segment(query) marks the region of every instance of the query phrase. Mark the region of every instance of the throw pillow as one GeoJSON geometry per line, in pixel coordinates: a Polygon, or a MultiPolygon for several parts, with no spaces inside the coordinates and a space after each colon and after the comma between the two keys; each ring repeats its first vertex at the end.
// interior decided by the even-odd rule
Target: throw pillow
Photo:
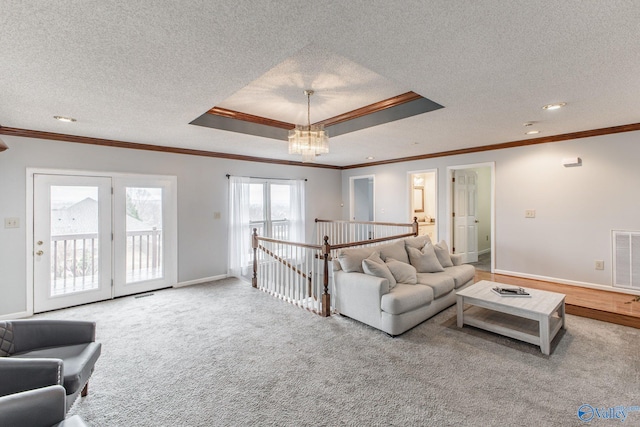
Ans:
{"type": "Polygon", "coordinates": [[[437,257],[433,245],[429,241],[421,250],[411,247],[407,248],[407,249],[412,267],[413,265],[419,273],[425,273],[442,272],[444,270],[437,257]]]}
{"type": "Polygon", "coordinates": [[[438,243],[438,244],[434,245],[434,249],[437,257],[442,267],[452,267],[453,265],[447,243],[443,240],[438,243]]]}
{"type": "Polygon", "coordinates": [[[387,258],[385,263],[398,283],[409,284],[417,284],[417,278],[416,269],[412,265],[398,261],[392,258],[387,258]]]}
{"type": "Polygon", "coordinates": [[[405,249],[405,244],[403,240],[398,240],[394,242],[380,246],[379,245],[380,256],[384,261],[388,258],[392,258],[398,261],[403,262],[409,264],[409,259],[407,253],[405,249]]]}
{"type": "Polygon", "coordinates": [[[423,248],[426,243],[431,241],[430,237],[427,235],[424,236],[410,237],[404,240],[406,248],[412,247],[418,249],[419,249],[423,248]]]}
{"type": "Polygon", "coordinates": [[[362,265],[362,261],[370,255],[373,251],[373,249],[369,247],[362,248],[348,248],[340,250],[337,257],[343,271],[348,272],[358,272],[363,273],[362,265]]]}
{"type": "Polygon", "coordinates": [[[380,257],[379,252],[374,252],[367,258],[362,261],[362,267],[365,274],[387,279],[389,283],[389,288],[392,289],[396,286],[396,280],[391,272],[388,267],[380,257]]]}

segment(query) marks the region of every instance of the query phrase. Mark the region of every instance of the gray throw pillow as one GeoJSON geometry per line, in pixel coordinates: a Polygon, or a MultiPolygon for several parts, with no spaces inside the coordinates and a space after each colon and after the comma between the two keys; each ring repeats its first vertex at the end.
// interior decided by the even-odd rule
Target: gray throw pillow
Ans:
{"type": "Polygon", "coordinates": [[[412,247],[418,249],[419,249],[423,248],[426,243],[431,241],[430,237],[427,235],[423,236],[419,236],[406,238],[405,241],[404,239],[406,249],[407,248],[412,247]]]}
{"type": "Polygon", "coordinates": [[[444,270],[437,257],[433,245],[429,241],[421,250],[411,247],[406,248],[407,249],[412,267],[413,265],[419,273],[425,273],[442,272],[444,270]]]}
{"type": "Polygon", "coordinates": [[[398,283],[409,284],[417,284],[417,278],[416,269],[412,265],[398,261],[392,258],[387,258],[385,263],[398,283]]]}
{"type": "Polygon", "coordinates": [[[405,244],[403,240],[397,240],[397,241],[387,244],[378,247],[380,252],[380,256],[384,261],[388,258],[392,258],[398,261],[403,262],[409,264],[409,259],[407,253],[405,249],[405,244]]]}
{"type": "Polygon", "coordinates": [[[443,240],[438,243],[438,244],[434,245],[434,249],[438,260],[442,267],[452,267],[453,265],[447,243],[443,240]]]}
{"type": "Polygon", "coordinates": [[[358,272],[363,273],[362,265],[362,261],[370,255],[375,250],[370,247],[365,247],[363,248],[348,248],[340,250],[337,257],[343,271],[348,272],[358,272]]]}
{"type": "Polygon", "coordinates": [[[396,286],[396,280],[391,272],[387,266],[384,262],[380,257],[379,252],[375,252],[367,258],[362,261],[362,267],[365,274],[387,279],[389,283],[389,288],[392,289],[396,286]]]}

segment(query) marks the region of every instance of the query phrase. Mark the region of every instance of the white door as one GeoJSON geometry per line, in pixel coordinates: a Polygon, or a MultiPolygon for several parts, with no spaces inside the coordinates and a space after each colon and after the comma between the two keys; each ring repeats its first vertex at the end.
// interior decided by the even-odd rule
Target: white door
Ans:
{"type": "Polygon", "coordinates": [[[111,298],[112,274],[111,256],[112,258],[111,177],[74,176],[34,174],[34,261],[33,266],[34,288],[34,312],[40,312],[107,299],[111,298]]]}
{"type": "Polygon", "coordinates": [[[114,232],[115,262],[114,293],[115,297],[148,291],[173,286],[177,280],[175,269],[176,259],[175,204],[175,178],[137,177],[114,177],[114,232]]]}
{"type": "Polygon", "coordinates": [[[463,170],[456,170],[454,173],[453,188],[453,207],[454,253],[462,255],[464,263],[474,262],[478,262],[477,219],[477,173],[473,171],[463,170]]]}

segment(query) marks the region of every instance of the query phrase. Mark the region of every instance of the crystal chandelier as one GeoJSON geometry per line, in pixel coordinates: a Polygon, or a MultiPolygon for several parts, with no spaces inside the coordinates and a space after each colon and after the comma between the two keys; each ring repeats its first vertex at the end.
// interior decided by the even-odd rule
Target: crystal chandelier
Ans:
{"type": "Polygon", "coordinates": [[[307,125],[296,125],[295,129],[289,130],[289,154],[302,154],[302,162],[306,163],[314,161],[316,156],[329,153],[328,136],[324,129],[324,125],[311,125],[310,118],[310,96],[314,94],[314,90],[305,90],[304,92],[308,99],[308,118],[307,125]]]}

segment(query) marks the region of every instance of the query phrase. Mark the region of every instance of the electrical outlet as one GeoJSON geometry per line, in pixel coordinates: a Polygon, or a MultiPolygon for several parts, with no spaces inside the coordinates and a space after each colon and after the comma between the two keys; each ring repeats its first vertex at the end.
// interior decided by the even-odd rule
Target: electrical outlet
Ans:
{"type": "Polygon", "coordinates": [[[4,218],[4,228],[18,228],[20,227],[19,222],[19,218],[18,218],[12,217],[14,218],[4,218]]]}
{"type": "Polygon", "coordinates": [[[216,220],[221,219],[221,213],[219,212],[214,212],[213,217],[216,220]]]}
{"type": "Polygon", "coordinates": [[[529,210],[525,210],[525,218],[535,218],[536,214],[536,211],[531,209],[529,210]]]}
{"type": "Polygon", "coordinates": [[[598,270],[604,270],[604,261],[602,260],[595,260],[595,269],[598,270]]]}

